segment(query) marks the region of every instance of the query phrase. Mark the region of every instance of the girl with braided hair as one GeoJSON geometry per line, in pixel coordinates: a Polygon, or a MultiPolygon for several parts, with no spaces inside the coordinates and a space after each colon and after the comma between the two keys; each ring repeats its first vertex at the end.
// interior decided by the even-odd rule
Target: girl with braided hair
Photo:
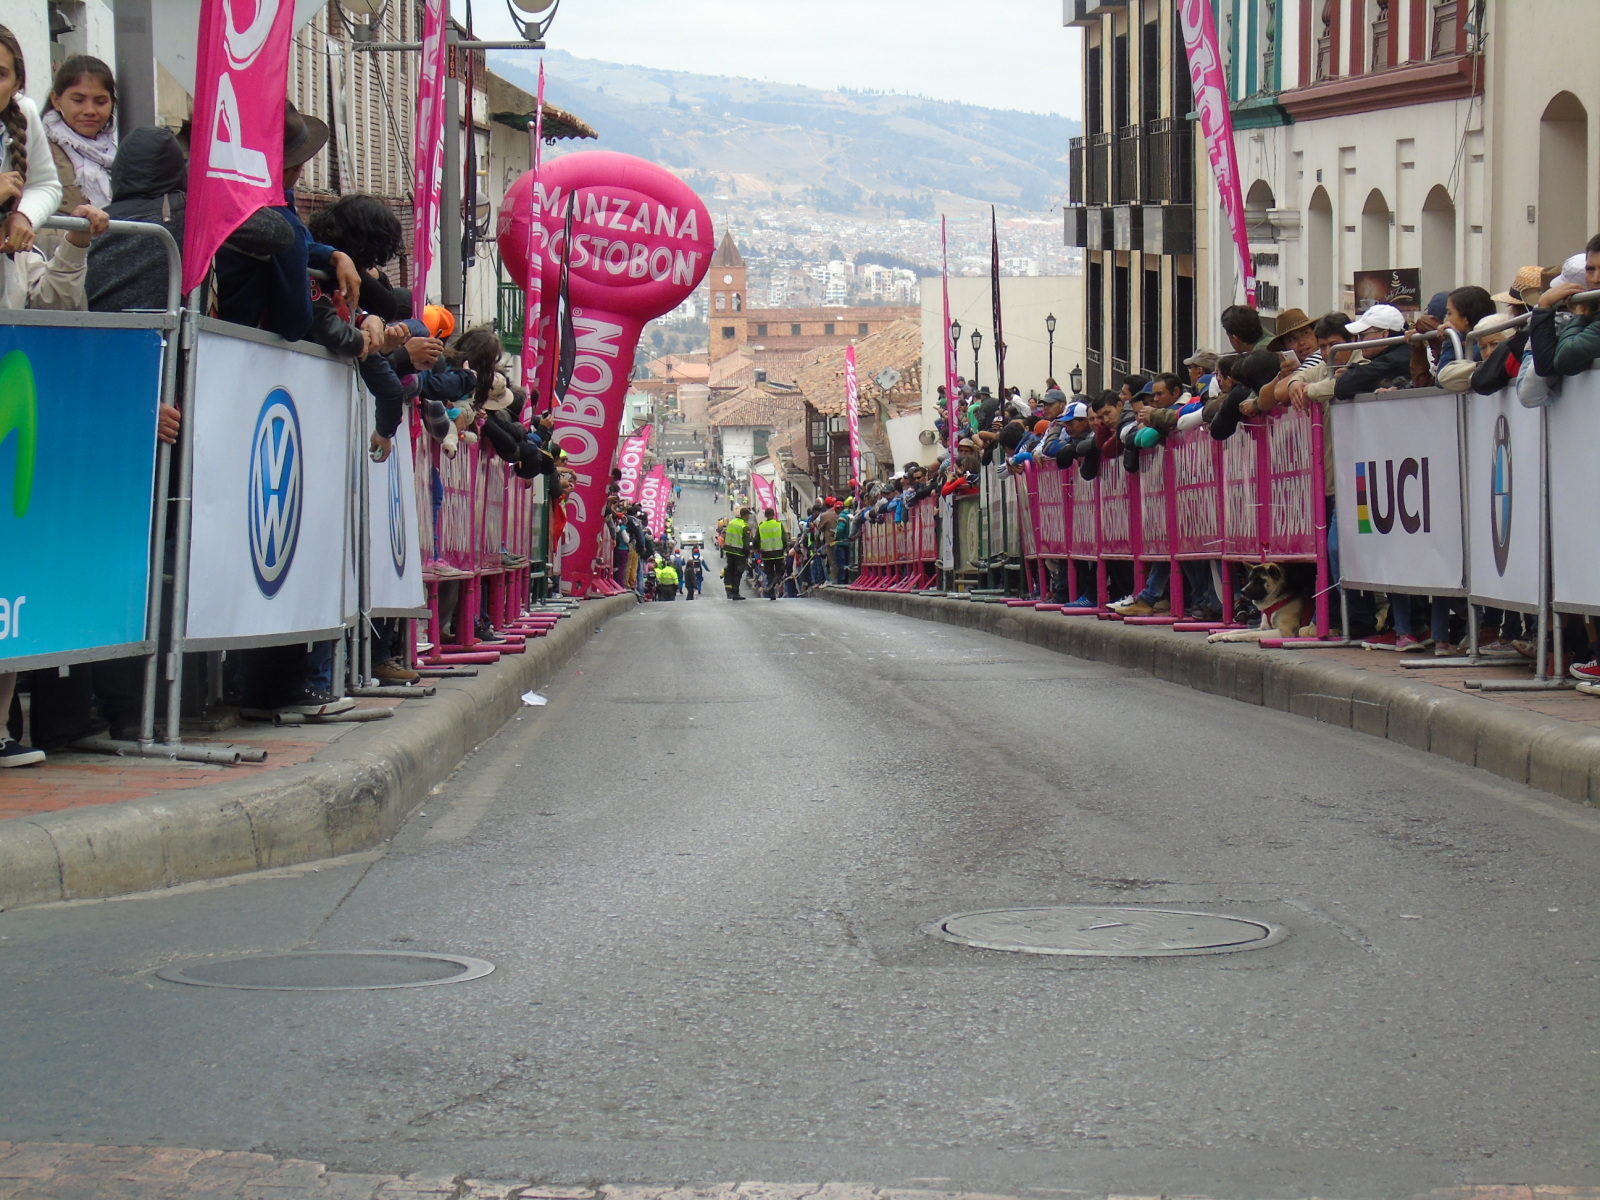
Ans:
{"type": "MultiPolygon", "coordinates": [[[[35,227],[57,210],[62,192],[47,137],[36,105],[22,93],[27,78],[20,42],[6,26],[0,26],[0,159],[0,254],[10,255],[32,249],[35,227]]],[[[0,261],[0,276],[8,275],[13,268],[9,259],[0,261]]]]}

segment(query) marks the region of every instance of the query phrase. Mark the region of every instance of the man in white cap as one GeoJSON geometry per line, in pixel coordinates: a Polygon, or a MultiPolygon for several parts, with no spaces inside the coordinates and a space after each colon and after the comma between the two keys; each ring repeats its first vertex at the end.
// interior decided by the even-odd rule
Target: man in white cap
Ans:
{"type": "MultiPolygon", "coordinates": [[[[1411,349],[1405,340],[1380,348],[1365,362],[1348,367],[1335,381],[1334,397],[1344,400],[1388,386],[1410,387],[1411,377],[1411,349]]],[[[1404,314],[1396,307],[1385,304],[1374,304],[1346,326],[1348,333],[1360,341],[1367,342],[1399,337],[1405,334],[1406,322],[1404,314]]]]}

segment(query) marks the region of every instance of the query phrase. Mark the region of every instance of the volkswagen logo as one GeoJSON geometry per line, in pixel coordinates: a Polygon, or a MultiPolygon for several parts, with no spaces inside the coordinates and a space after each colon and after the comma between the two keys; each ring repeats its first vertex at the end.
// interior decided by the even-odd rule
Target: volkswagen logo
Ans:
{"type": "Polygon", "coordinates": [[[407,553],[407,548],[402,487],[403,483],[399,465],[399,454],[392,451],[387,461],[389,534],[389,546],[397,577],[404,578],[407,553]]]}
{"type": "Polygon", "coordinates": [[[271,599],[285,583],[297,543],[302,511],[303,483],[303,442],[297,413],[291,395],[281,387],[273,389],[264,400],[254,429],[249,470],[248,525],[253,569],[260,592],[271,599]]]}
{"type": "Polygon", "coordinates": [[[1505,414],[1496,417],[1492,447],[1491,484],[1491,533],[1497,574],[1505,576],[1511,542],[1513,503],[1513,468],[1509,425],[1505,414]]]}

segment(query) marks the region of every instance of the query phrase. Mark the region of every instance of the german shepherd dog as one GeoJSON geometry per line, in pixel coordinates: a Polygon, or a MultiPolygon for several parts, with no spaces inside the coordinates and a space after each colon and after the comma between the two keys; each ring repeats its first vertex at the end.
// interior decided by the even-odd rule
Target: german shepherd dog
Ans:
{"type": "Polygon", "coordinates": [[[1284,565],[1276,563],[1247,564],[1246,580],[1239,593],[1261,613],[1260,625],[1251,628],[1218,631],[1209,635],[1208,642],[1238,642],[1259,641],[1265,638],[1307,636],[1315,632],[1308,624],[1312,618],[1312,602],[1309,594],[1295,586],[1284,565]]]}

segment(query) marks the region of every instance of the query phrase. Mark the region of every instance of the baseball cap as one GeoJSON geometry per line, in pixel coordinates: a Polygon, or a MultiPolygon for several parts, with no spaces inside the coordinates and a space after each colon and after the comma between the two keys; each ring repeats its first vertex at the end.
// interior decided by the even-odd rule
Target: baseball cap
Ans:
{"type": "Polygon", "coordinates": [[[1146,381],[1144,385],[1136,395],[1154,395],[1154,379],[1146,381]]]}
{"type": "Polygon", "coordinates": [[[1405,329],[1405,317],[1397,307],[1385,304],[1374,304],[1346,326],[1349,333],[1359,333],[1374,329],[1378,329],[1397,334],[1405,329]]]}
{"type": "Polygon", "coordinates": [[[1045,393],[1043,402],[1047,405],[1053,403],[1064,403],[1066,400],[1066,394],[1059,388],[1050,388],[1045,393]]]}
{"type": "Polygon", "coordinates": [[[1183,360],[1183,366],[1196,366],[1205,371],[1210,372],[1215,370],[1220,357],[1217,351],[1206,349],[1197,350],[1192,356],[1183,360]]]}
{"type": "Polygon", "coordinates": [[[1059,419],[1065,421],[1088,418],[1090,414],[1089,406],[1081,401],[1074,401],[1066,406],[1059,419]]]}
{"type": "Polygon", "coordinates": [[[1556,283],[1560,285],[1571,284],[1582,285],[1586,283],[1585,271],[1587,259],[1587,254],[1580,253],[1572,256],[1565,260],[1556,283]]]}

